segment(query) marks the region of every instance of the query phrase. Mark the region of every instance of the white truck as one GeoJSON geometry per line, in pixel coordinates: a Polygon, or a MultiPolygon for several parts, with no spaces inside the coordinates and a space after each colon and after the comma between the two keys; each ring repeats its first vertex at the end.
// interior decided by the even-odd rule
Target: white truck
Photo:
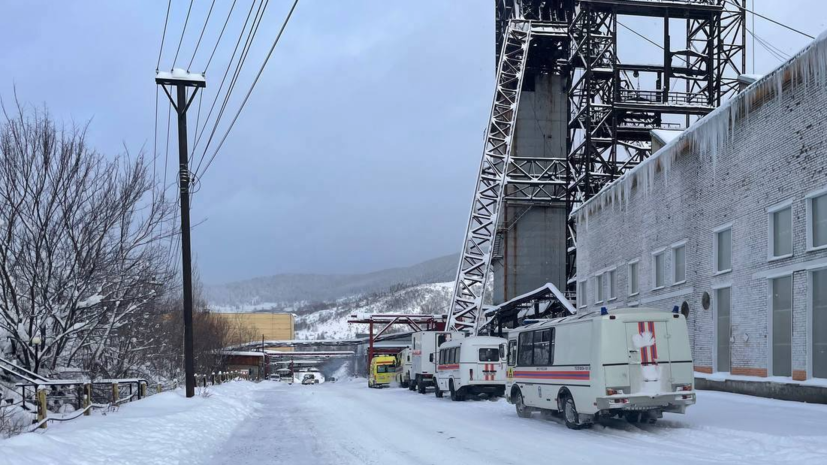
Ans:
{"type": "Polygon", "coordinates": [[[411,383],[411,365],[412,367],[411,358],[411,348],[407,347],[398,353],[396,357],[397,358],[396,369],[396,380],[400,387],[405,388],[409,387],[411,383]]]}
{"type": "Polygon", "coordinates": [[[511,331],[508,336],[508,355],[506,383],[507,400],[515,405],[519,417],[529,417],[535,410],[562,413],[567,427],[574,429],[588,427],[602,417],[624,417],[631,422],[653,422],[665,412],[685,413],[686,408],[695,403],[693,365],[685,317],[679,313],[645,308],[626,308],[565,317],[537,322],[511,331]]]}
{"type": "Polygon", "coordinates": [[[412,382],[409,386],[409,390],[415,390],[421,394],[425,394],[428,387],[434,385],[434,377],[436,370],[435,355],[439,346],[444,343],[456,339],[465,337],[464,332],[448,331],[419,331],[412,334],[411,363],[411,374],[412,382]]]}
{"type": "Polygon", "coordinates": [[[449,392],[452,401],[462,401],[469,395],[503,396],[505,391],[505,365],[506,339],[486,336],[470,336],[444,343],[439,348],[435,391],[436,397],[443,397],[443,392],[449,392]]]}

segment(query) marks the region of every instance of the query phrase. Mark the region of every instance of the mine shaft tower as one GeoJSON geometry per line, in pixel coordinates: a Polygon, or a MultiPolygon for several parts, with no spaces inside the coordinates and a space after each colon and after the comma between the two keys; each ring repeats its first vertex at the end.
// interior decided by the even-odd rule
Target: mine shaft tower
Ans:
{"type": "Polygon", "coordinates": [[[484,287],[491,266],[495,268],[494,301],[499,303],[551,282],[576,300],[576,232],[570,212],[651,154],[653,130],[681,130],[715,108],[738,89],[738,78],[746,70],[746,0],[496,0],[497,89],[487,130],[484,152],[449,316],[449,327],[461,330],[480,328],[484,287]],[[649,29],[643,38],[663,49],[643,63],[621,62],[619,56],[627,56],[618,44],[618,28],[640,17],[661,19],[660,44],[649,29]]]}

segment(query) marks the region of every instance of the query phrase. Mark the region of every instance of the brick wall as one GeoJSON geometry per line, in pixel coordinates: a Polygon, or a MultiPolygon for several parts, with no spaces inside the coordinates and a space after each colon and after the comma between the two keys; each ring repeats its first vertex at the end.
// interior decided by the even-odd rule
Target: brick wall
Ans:
{"type": "MultiPolygon", "coordinates": [[[[673,159],[652,160],[647,183],[641,181],[621,198],[606,194],[597,197],[578,212],[578,281],[589,279],[588,311],[600,308],[594,301],[594,276],[610,268],[617,268],[617,300],[601,304],[613,307],[636,305],[668,309],[687,301],[690,311],[688,321],[695,366],[715,367],[714,304],[706,311],[701,304],[704,292],[714,298],[716,287],[732,286],[731,342],[732,373],[766,377],[769,368],[768,327],[769,303],[768,277],[774,274],[793,273],[793,368],[796,379],[807,376],[808,328],[808,268],[827,265],[827,250],[806,251],[806,194],[827,187],[827,87],[822,80],[785,87],[780,100],[773,92],[764,103],[734,123],[731,138],[714,154],[687,146],[673,159]],[[792,199],[793,257],[772,261],[768,259],[769,226],[767,208],[792,199]],[[717,275],[713,273],[713,229],[732,223],[732,272],[717,275]],[[686,240],[686,283],[673,285],[671,245],[686,240]],[[654,291],[652,252],[666,247],[667,286],[654,291]],[[640,296],[628,296],[628,261],[640,259],[640,296]]],[[[697,131],[714,130],[711,124],[697,131]]]]}

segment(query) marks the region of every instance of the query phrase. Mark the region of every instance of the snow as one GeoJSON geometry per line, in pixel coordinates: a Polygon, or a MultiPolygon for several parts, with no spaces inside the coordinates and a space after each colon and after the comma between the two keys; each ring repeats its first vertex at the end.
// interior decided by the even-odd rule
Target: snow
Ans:
{"type": "Polygon", "coordinates": [[[716,381],[735,380],[739,381],[762,382],[770,382],[786,384],[794,384],[806,386],[827,387],[827,379],[812,378],[804,381],[793,380],[791,377],[776,376],[762,377],[739,375],[735,375],[728,373],[716,373],[710,374],[699,372],[695,372],[695,377],[716,381]]]}
{"type": "Polygon", "coordinates": [[[211,396],[184,399],[181,391],[163,393],[121,407],[117,412],[52,425],[44,432],[25,434],[0,442],[0,464],[192,464],[235,465],[271,463],[308,464],[394,464],[453,463],[498,464],[547,463],[551,457],[555,463],[668,464],[783,464],[824,463],[827,458],[827,405],[804,404],[709,391],[697,391],[698,403],[688,409],[687,415],[667,414],[654,425],[633,425],[619,419],[587,430],[571,431],[558,419],[519,419],[513,406],[502,400],[453,402],[399,388],[368,389],[364,378],[345,379],[344,366],[335,373],[340,382],[310,385],[269,382],[233,382],[210,388],[211,396]]]}
{"type": "Polygon", "coordinates": [[[157,394],[135,402],[123,404],[117,411],[106,413],[95,411],[91,417],[82,417],[66,423],[49,423],[48,428],[34,433],[23,434],[0,442],[0,465],[101,464],[179,464],[202,463],[211,459],[234,430],[260,406],[254,399],[254,394],[268,384],[237,381],[207,388],[208,395],[186,399],[182,389],[157,394]]]}
{"type": "Polygon", "coordinates": [[[191,73],[183,69],[179,68],[174,68],[171,72],[165,71],[161,71],[157,72],[156,79],[167,80],[173,79],[174,80],[183,80],[197,82],[205,82],[205,78],[203,74],[197,73],[191,73]]]}
{"type": "Polygon", "coordinates": [[[454,281],[450,282],[418,285],[376,298],[370,298],[366,296],[356,296],[340,300],[332,307],[296,317],[296,326],[304,328],[296,331],[296,339],[354,339],[357,333],[368,333],[368,324],[351,324],[347,322],[351,315],[363,315],[387,313],[402,314],[442,313],[447,309],[454,286],[454,281]]]}
{"type": "Polygon", "coordinates": [[[513,406],[503,400],[454,402],[397,388],[368,389],[363,378],[313,386],[287,385],[283,383],[268,383],[267,388],[254,392],[255,400],[264,406],[255,417],[237,430],[226,444],[227,451],[210,463],[234,465],[267,463],[312,464],[399,464],[466,463],[499,465],[534,463],[680,464],[713,463],[742,464],[824,463],[827,453],[827,406],[804,404],[707,391],[698,392],[698,404],[689,408],[687,415],[667,414],[654,425],[632,425],[620,420],[588,430],[570,431],[559,419],[518,419],[513,406]]]}

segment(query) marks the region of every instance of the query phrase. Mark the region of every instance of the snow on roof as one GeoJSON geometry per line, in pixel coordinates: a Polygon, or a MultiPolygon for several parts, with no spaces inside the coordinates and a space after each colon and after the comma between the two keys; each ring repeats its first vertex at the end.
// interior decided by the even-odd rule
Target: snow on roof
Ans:
{"type": "Polygon", "coordinates": [[[596,195],[575,208],[570,214],[587,223],[589,214],[592,210],[622,199],[629,202],[632,188],[635,184],[647,190],[651,189],[658,165],[666,173],[678,154],[689,148],[709,155],[714,172],[718,153],[731,137],[730,130],[733,123],[751,112],[753,105],[765,95],[772,93],[777,99],[781,98],[783,85],[787,82],[792,86],[802,85],[807,86],[814,84],[827,85],[827,30],[797,54],[768,74],[762,77],[742,92],[736,95],[686,129],[680,136],[673,139],[657,152],[606,186],[596,195]]]}
{"type": "Polygon", "coordinates": [[[657,137],[663,144],[667,144],[673,140],[677,138],[683,133],[683,129],[678,130],[660,129],[654,129],[649,132],[654,136],[657,137]]]}
{"type": "Polygon", "coordinates": [[[225,355],[236,356],[247,356],[262,357],[266,354],[260,351],[234,351],[224,351],[221,353],[225,355]]]}

